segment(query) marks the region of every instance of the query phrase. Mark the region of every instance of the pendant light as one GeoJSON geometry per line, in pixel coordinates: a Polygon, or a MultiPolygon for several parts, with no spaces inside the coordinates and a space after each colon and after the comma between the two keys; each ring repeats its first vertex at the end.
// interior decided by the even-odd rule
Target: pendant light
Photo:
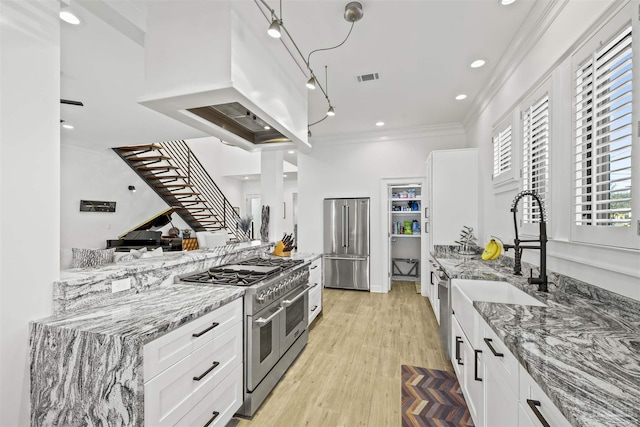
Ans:
{"type": "Polygon", "coordinates": [[[312,75],[310,79],[308,80],[306,84],[307,88],[312,89],[310,90],[315,90],[316,88],[317,83],[315,77],[312,75]]]}
{"type": "Polygon", "coordinates": [[[335,110],[331,103],[329,99],[328,75],[328,70],[327,72],[328,67],[325,65],[325,79],[326,91],[325,96],[329,105],[329,109],[327,111],[326,115],[330,117],[332,117],[336,115],[335,110]]]}

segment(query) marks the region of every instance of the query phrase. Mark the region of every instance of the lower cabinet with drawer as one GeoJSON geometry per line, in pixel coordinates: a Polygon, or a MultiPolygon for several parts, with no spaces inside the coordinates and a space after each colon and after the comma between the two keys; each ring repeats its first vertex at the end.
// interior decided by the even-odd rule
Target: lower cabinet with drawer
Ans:
{"type": "Polygon", "coordinates": [[[320,313],[322,310],[322,258],[318,258],[312,262],[310,267],[309,284],[310,288],[309,292],[308,317],[308,324],[310,325],[320,313]]]}
{"type": "Polygon", "coordinates": [[[452,300],[453,314],[452,318],[451,359],[453,366],[475,426],[480,427],[494,427],[498,426],[521,427],[570,426],[568,421],[497,335],[474,308],[471,301],[467,300],[456,290],[455,278],[452,282],[452,300]]]}
{"type": "Polygon", "coordinates": [[[145,374],[144,393],[144,417],[146,426],[205,426],[224,426],[242,403],[243,365],[243,346],[242,299],[238,299],[167,334],[145,345],[144,350],[144,370],[145,374]]]}

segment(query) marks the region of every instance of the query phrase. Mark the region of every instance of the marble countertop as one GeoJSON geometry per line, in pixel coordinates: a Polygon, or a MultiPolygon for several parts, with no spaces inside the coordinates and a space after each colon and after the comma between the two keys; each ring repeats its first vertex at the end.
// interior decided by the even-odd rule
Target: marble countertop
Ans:
{"type": "Polygon", "coordinates": [[[435,258],[451,277],[475,279],[505,280],[545,303],[548,307],[534,307],[475,301],[474,306],[493,330],[497,333],[521,364],[555,404],[573,426],[640,426],[640,302],[610,292],[598,290],[584,291],[588,284],[575,285],[567,278],[550,273],[549,293],[537,292],[537,286],[528,284],[525,278],[513,275],[509,267],[498,262],[484,262],[478,259],[463,260],[451,258],[435,258]]]}
{"type": "Polygon", "coordinates": [[[66,313],[35,321],[34,324],[54,328],[61,328],[98,335],[112,336],[127,340],[135,339],[144,344],[181,326],[225,304],[243,296],[245,291],[242,287],[222,286],[211,286],[207,287],[182,284],[160,286],[152,290],[128,295],[96,307],[66,313]]]}

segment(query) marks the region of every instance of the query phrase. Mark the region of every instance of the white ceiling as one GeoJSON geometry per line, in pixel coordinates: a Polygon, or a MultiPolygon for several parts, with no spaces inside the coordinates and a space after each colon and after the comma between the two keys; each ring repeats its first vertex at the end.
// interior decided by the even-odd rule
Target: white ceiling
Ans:
{"type": "MultiPolygon", "coordinates": [[[[341,48],[312,54],[311,65],[324,86],[324,65],[328,66],[330,98],[338,114],[311,128],[314,137],[357,134],[462,122],[479,94],[488,83],[512,41],[524,35],[518,33],[535,3],[531,0],[520,0],[510,6],[501,6],[498,0],[362,0],[364,16],[355,26],[349,39],[341,48]],[[380,81],[356,83],[356,75],[379,72],[380,81]],[[476,58],[488,59],[487,66],[472,70],[468,65],[476,58]],[[463,102],[453,98],[462,92],[469,96],[463,102]],[[386,122],[385,128],[376,128],[375,121],[386,122]]],[[[83,22],[78,26],[61,23],[61,98],[83,101],[84,107],[61,105],[61,118],[74,125],[74,130],[61,129],[63,142],[101,148],[176,139],[185,139],[205,136],[200,132],[137,104],[136,99],[142,95],[144,83],[144,51],[143,44],[146,10],[150,0],[72,0],[71,5],[83,22]]],[[[343,40],[351,25],[341,17],[347,1],[321,0],[283,0],[283,21],[302,52],[307,54],[314,49],[333,46],[343,40]]],[[[324,117],[327,105],[323,95],[318,90],[309,93],[309,123],[324,117]]],[[[271,7],[279,8],[277,0],[267,0],[271,7]]],[[[307,78],[300,72],[300,80],[303,85],[307,78]]]]}

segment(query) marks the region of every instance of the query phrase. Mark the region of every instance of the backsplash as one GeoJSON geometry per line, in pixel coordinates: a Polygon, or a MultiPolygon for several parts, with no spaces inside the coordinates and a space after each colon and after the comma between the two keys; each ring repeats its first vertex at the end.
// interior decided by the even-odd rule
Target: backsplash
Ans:
{"type": "MultiPolygon", "coordinates": [[[[605,304],[610,304],[612,303],[626,311],[637,314],[640,310],[640,303],[633,299],[610,291],[602,287],[584,282],[555,272],[551,270],[547,269],[547,273],[550,292],[560,292],[580,296],[587,299],[605,304]]],[[[512,257],[502,255],[495,260],[481,261],[482,264],[490,267],[511,280],[515,280],[525,283],[531,269],[534,277],[539,275],[539,267],[528,263],[524,261],[521,262],[523,276],[514,276],[513,272],[515,261],[512,257]]],[[[460,259],[469,258],[458,253],[459,245],[435,245],[432,254],[437,258],[447,258],[460,259]]],[[[475,247],[477,255],[472,258],[479,260],[479,257],[482,252],[482,248],[475,247]]],[[[531,285],[522,286],[532,288],[531,285]]]]}
{"type": "Polygon", "coordinates": [[[168,252],[161,257],[142,259],[121,263],[115,263],[93,268],[65,270],[61,274],[61,280],[53,283],[53,314],[60,314],[70,311],[87,308],[129,295],[149,290],[158,286],[174,283],[175,277],[224,264],[233,261],[259,256],[269,250],[273,245],[269,243],[250,242],[223,246],[197,251],[175,252],[168,252]],[[130,278],[131,289],[116,293],[112,293],[112,281],[130,278]]]}

